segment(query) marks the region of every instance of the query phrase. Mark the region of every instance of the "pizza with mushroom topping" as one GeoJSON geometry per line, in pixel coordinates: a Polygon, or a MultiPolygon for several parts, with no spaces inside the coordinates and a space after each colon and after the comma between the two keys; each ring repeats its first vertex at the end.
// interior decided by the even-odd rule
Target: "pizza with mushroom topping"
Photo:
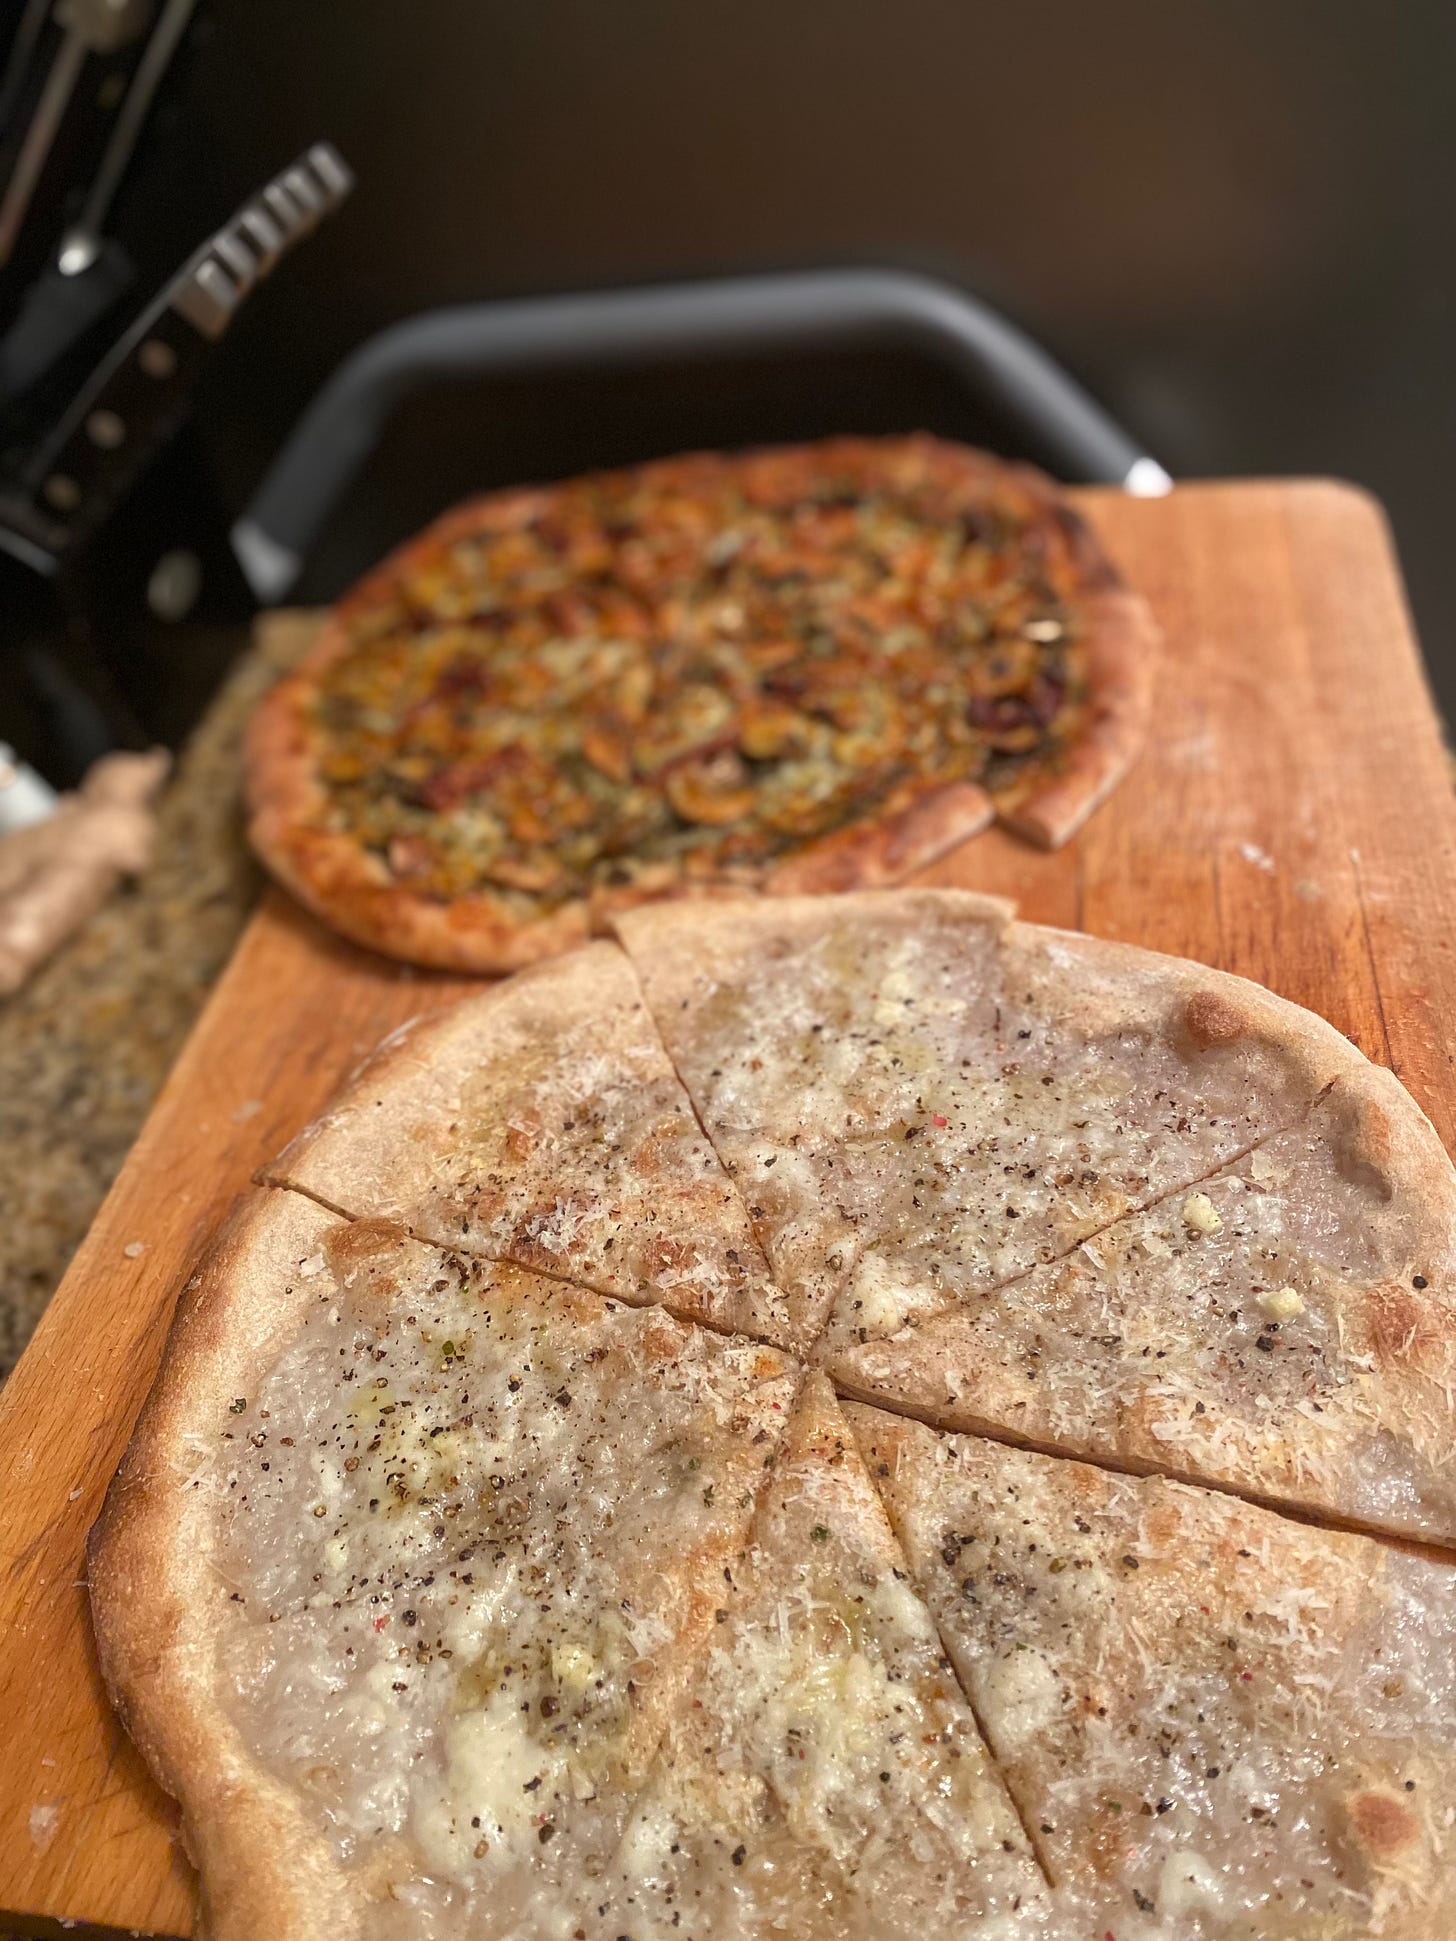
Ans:
{"type": "Polygon", "coordinates": [[[1062,842],[1127,768],[1142,734],[1156,635],[1144,603],[1124,586],[1083,520],[1038,472],[920,435],[668,460],[537,489],[490,495],[451,513],[384,563],[338,605],[302,664],[264,702],[251,727],[248,760],[253,842],[279,878],[346,935],[416,962],[485,971],[515,968],[600,932],[612,911],[658,895],[744,889],[819,891],[893,882],[998,818],[1040,844],[1062,842]]]}

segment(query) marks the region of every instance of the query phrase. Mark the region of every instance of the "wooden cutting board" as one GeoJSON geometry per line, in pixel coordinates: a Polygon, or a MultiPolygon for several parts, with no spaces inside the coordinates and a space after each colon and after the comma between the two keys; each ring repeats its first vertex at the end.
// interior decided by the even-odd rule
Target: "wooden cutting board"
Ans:
{"type": "MultiPolygon", "coordinates": [[[[1323,1014],[1406,1082],[1451,1148],[1456,1142],[1456,805],[1383,517],[1373,501],[1342,485],[1317,481],[1186,486],[1161,502],[1096,491],[1078,495],[1129,577],[1150,598],[1167,635],[1155,730],[1139,767],[1070,847],[1046,856],[992,831],[919,879],[1010,894],[1027,917],[1172,951],[1254,978],[1323,1014]]],[[[183,1936],[195,1925],[194,1879],[172,1840],[174,1816],[107,1708],[96,1669],[84,1589],[84,1541],[157,1364],[176,1292],[218,1219],[258,1165],[315,1113],[374,1042],[410,1014],[448,1002],[470,984],[393,965],[341,943],[276,894],[261,906],[0,1403],[0,1920],[44,1933],[62,1919],[183,1936]]]]}

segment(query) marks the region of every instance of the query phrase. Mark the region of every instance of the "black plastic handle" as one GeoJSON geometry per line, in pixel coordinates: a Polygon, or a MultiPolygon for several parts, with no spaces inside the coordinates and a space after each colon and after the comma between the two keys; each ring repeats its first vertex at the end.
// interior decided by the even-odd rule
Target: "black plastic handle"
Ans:
{"type": "Polygon", "coordinates": [[[919,351],[946,366],[971,391],[1018,422],[1069,478],[1116,483],[1146,495],[1167,491],[1167,473],[1037,344],[998,313],[955,287],[905,272],[862,269],[804,272],[454,307],[418,315],[375,336],[349,357],[308,406],[232,534],[236,553],[255,593],[265,605],[283,599],[301,571],[308,550],[375,446],[393,409],[414,390],[444,379],[751,353],[886,346],[919,351]]]}

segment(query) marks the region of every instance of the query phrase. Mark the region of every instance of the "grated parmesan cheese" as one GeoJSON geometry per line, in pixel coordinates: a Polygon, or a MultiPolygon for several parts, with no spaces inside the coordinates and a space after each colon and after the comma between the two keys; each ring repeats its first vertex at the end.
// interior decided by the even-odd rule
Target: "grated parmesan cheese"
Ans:
{"type": "Polygon", "coordinates": [[[1182,1209],[1182,1218],[1191,1231],[1206,1236],[1217,1233],[1222,1227],[1222,1219],[1209,1196],[1202,1192],[1195,1192],[1185,1199],[1182,1209]]]}
{"type": "Polygon", "coordinates": [[[1287,1286],[1274,1290],[1261,1290],[1254,1298],[1261,1313],[1268,1318],[1281,1321],[1293,1318],[1304,1311],[1305,1304],[1302,1296],[1292,1287],[1287,1286]]]}

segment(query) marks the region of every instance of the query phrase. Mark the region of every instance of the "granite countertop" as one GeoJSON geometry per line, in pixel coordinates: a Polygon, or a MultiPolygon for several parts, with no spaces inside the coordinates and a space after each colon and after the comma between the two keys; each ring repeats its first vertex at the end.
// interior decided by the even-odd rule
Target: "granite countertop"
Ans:
{"type": "Polygon", "coordinates": [[[244,840],[240,799],[240,742],[245,719],[286,658],[287,630],[267,631],[239,660],[184,750],[161,805],[154,861],[141,877],[118,891],[17,995],[0,1003],[0,1380],[10,1372],[119,1168],[262,889],[262,876],[244,840]]]}

